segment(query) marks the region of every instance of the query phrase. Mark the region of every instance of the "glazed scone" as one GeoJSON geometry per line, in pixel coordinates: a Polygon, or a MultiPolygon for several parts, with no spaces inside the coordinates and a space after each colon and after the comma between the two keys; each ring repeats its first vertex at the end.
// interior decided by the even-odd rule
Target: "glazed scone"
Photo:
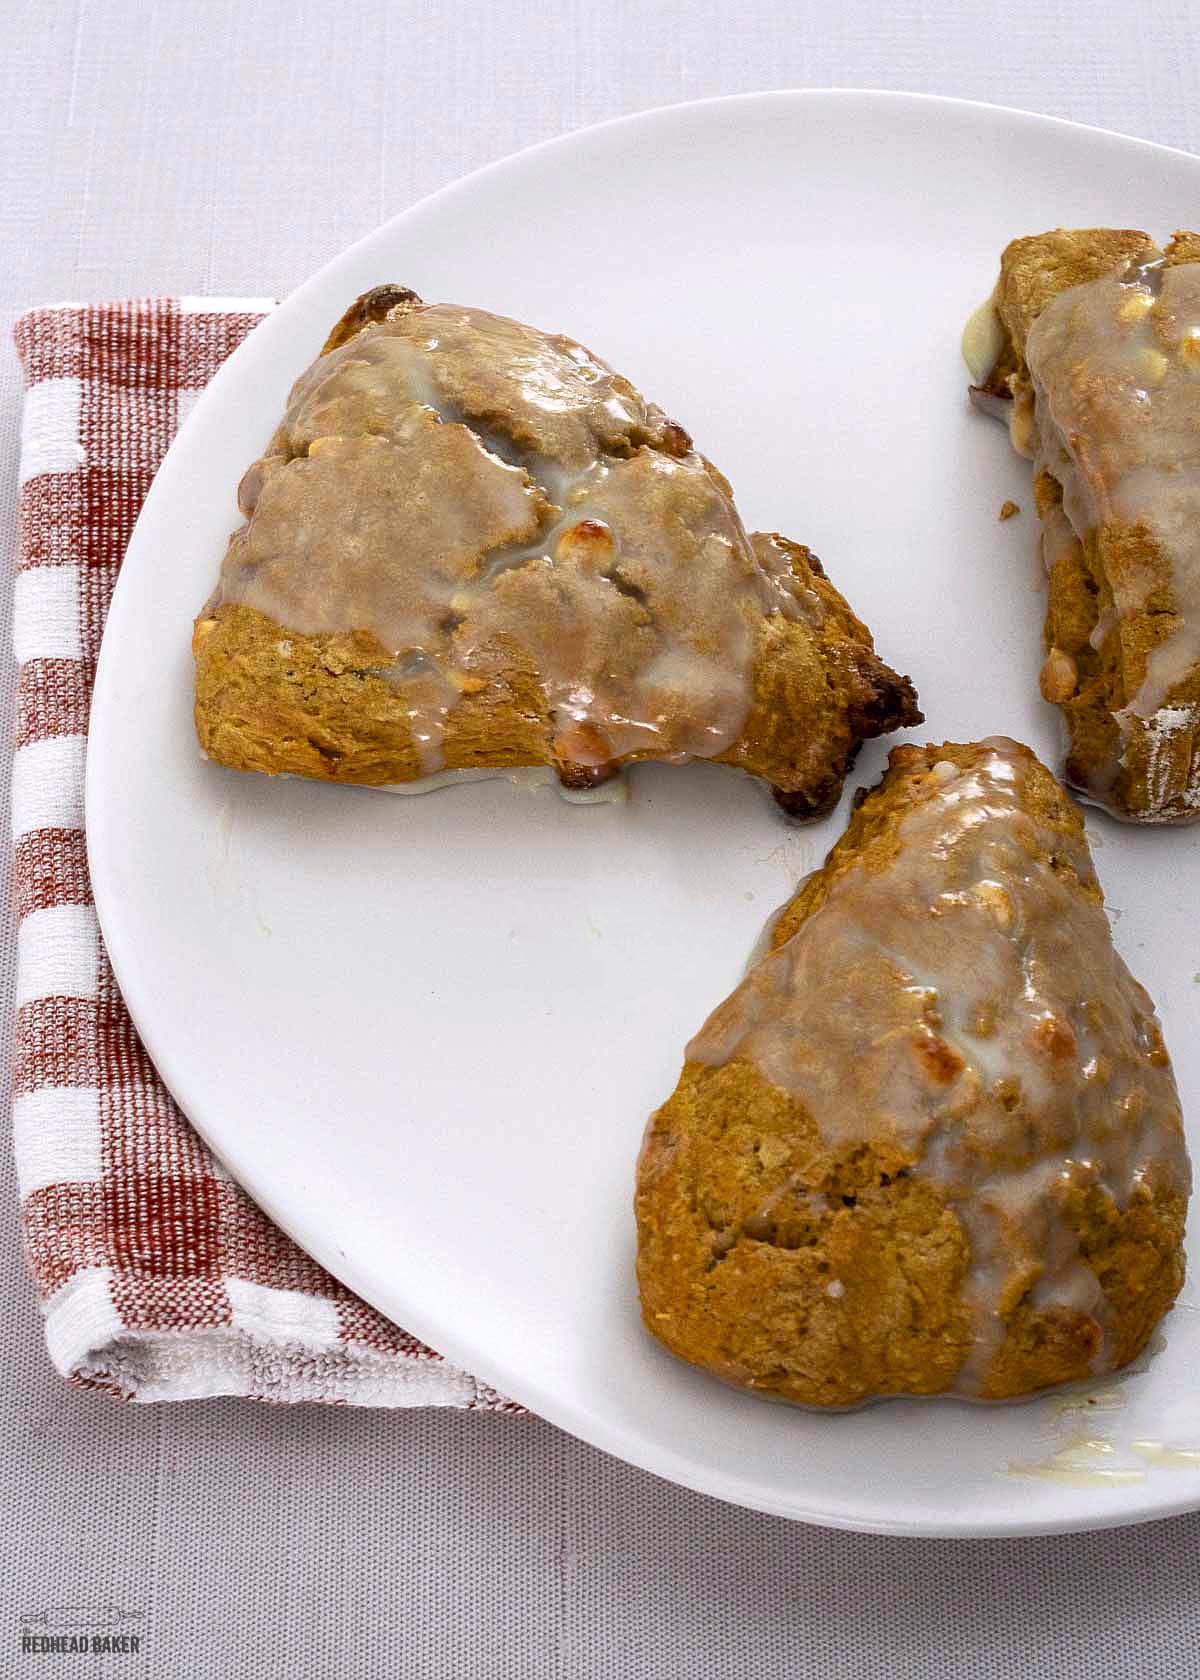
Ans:
{"type": "Polygon", "coordinates": [[[875,656],[871,637],[806,548],[773,534],[746,535],[726,482],[675,423],[581,345],[475,309],[423,304],[410,291],[385,286],[357,301],[292,390],[283,422],[238,491],[245,523],[231,538],[216,590],[194,627],[196,726],[204,752],[227,767],[379,785],[411,783],[439,772],[550,766],[568,788],[597,784],[633,760],[711,758],[767,780],[790,812],[812,815],[834,803],[861,740],[920,720],[913,687],[875,656]]]}
{"type": "Polygon", "coordinates": [[[1013,444],[1034,461],[1036,498],[1049,583],[1041,693],[1062,709],[1068,728],[1067,780],[1083,794],[1125,818],[1148,822],[1190,822],[1200,817],[1200,235],[1178,232],[1163,251],[1139,230],[1092,229],[1054,232],[1016,240],[1004,251],[996,290],[965,341],[983,403],[1008,417],[1013,444]]]}
{"type": "Polygon", "coordinates": [[[1119,1368],[1138,1355],[1182,1285],[1182,1240],[1190,1177],[1176,1088],[1152,1003],[1116,954],[1077,808],[1029,749],[999,737],[976,744],[894,748],[883,781],[862,801],[844,835],[774,924],[769,949],[691,1043],[676,1091],[649,1123],[637,1175],[638,1277],[645,1325],[671,1352],[735,1385],[812,1407],[848,1407],[883,1396],[944,1394],[1003,1400],[1119,1368]]]}

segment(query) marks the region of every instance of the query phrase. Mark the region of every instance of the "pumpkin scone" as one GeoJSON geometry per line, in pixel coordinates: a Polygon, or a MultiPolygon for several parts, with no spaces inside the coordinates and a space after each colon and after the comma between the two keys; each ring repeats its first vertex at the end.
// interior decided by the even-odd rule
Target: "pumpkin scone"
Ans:
{"type": "Polygon", "coordinates": [[[835,803],[861,740],[920,721],[913,687],[875,655],[871,636],[806,548],[775,534],[746,534],[725,480],[678,425],[580,344],[480,310],[428,304],[394,285],[360,297],[291,392],[283,422],[238,491],[245,524],[232,535],[215,592],[195,624],[195,723],[204,752],[227,767],[378,785],[413,784],[441,774],[544,767],[568,789],[588,790],[634,760],[714,759],[764,779],[791,813],[811,816],[835,803]]]}
{"type": "Polygon", "coordinates": [[[649,1123],[637,1176],[638,1277],[645,1325],[670,1351],[734,1385],[812,1407],[850,1407],[875,1397],[944,1394],[1002,1400],[1123,1367],[1141,1351],[1182,1285],[1182,1241],[1190,1178],[1177,1092],[1152,1002],[1116,953],[1077,807],[1027,748],[999,737],[976,744],[894,748],[883,780],[860,804],[845,834],[774,923],[769,948],[691,1042],[676,1091],[649,1123]]]}
{"type": "Polygon", "coordinates": [[[1200,819],[1200,234],[1177,232],[1163,250],[1141,231],[1112,229],[1061,230],[1015,240],[1004,251],[994,296],[973,319],[963,340],[978,402],[1007,419],[1014,446],[1032,459],[1049,589],[1041,686],[1044,698],[1062,708],[1069,736],[1065,776],[1083,795],[1127,819],[1163,823],[1200,819]]]}

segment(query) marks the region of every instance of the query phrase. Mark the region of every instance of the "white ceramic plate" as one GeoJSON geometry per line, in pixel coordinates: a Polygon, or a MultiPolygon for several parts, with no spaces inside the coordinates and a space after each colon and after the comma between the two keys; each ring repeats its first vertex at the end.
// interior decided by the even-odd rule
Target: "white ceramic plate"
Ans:
{"type": "MultiPolygon", "coordinates": [[[[201,761],[192,733],[189,634],[234,522],[236,481],[272,430],[289,385],[354,295],[385,279],[566,331],[591,345],[684,422],[732,480],[747,525],[782,529],[814,546],[893,662],[918,681],[931,739],[1011,733],[1057,761],[1056,716],[1035,698],[1042,602],[1029,476],[1000,429],[968,409],[957,337],[1010,236],[1058,225],[1116,224],[1166,232],[1196,223],[1200,160],[1044,118],[955,102],[871,93],[783,93],[655,111],[536,148],[444,190],[369,236],[299,289],[237,352],[198,403],[156,480],[123,565],[99,665],[88,766],[88,835],[97,906],[119,981],[152,1055],[187,1114],[263,1206],[335,1274],[445,1354],[575,1434],[661,1475],[754,1508],[847,1527],[909,1533],[1019,1533],[1109,1525],[1200,1505],[1200,1471],[1149,1465],[1138,1481],[1025,1479],[1008,1466],[1044,1460],[1079,1430],[1059,1399],[1002,1409],[904,1401],[831,1418],[765,1404],[721,1387],[662,1353],[640,1330],[633,1277],[632,1173],[645,1118],[674,1086],[685,1041],[735,982],[764,921],[844,826],[846,808],[807,830],[787,827],[748,779],[708,766],[635,770],[628,805],[581,808],[495,782],[413,799],[233,774],[201,761]],[[996,510],[1011,495],[1026,512],[1002,525],[996,510]]],[[[1138,832],[1088,817],[1120,948],[1159,1001],[1187,1108],[1200,1114],[1199,955],[1191,914],[1200,832],[1138,832]]],[[[1122,1464],[1137,1437],[1200,1446],[1200,1414],[1189,1423],[1200,1319],[1186,1307],[1170,1316],[1158,1358],[1119,1385],[1124,1405],[1100,1418],[1122,1464]]],[[[874,781],[886,749],[865,749],[856,781],[874,781]]]]}

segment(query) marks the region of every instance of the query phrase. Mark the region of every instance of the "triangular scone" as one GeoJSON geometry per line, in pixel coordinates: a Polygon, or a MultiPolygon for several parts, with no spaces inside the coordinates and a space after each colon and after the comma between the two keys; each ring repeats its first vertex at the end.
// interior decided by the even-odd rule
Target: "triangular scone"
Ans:
{"type": "Polygon", "coordinates": [[[821,870],[807,880],[773,927],[770,948],[692,1042],[676,1092],[650,1122],[637,1174],[638,1274],[646,1326],[674,1353],[741,1387],[813,1406],[851,1406],[876,1396],[947,1393],[998,1400],[1112,1370],[1135,1357],[1183,1282],[1182,1239],[1190,1179],[1176,1088],[1151,1000],[1116,955],[1077,808],[1028,749],[1001,738],[970,745],[899,747],[821,870]]]}
{"type": "Polygon", "coordinates": [[[1056,230],[1015,241],[1004,251],[991,311],[978,318],[993,330],[980,334],[977,396],[1009,420],[1014,445],[1035,460],[1035,491],[1050,582],[1042,693],[1062,709],[1070,732],[1066,776],[1083,794],[1126,818],[1159,823],[1200,819],[1200,235],[1178,232],[1163,251],[1135,229],[1056,230]]]}
{"type": "Polygon", "coordinates": [[[710,758],[765,778],[792,812],[812,815],[833,803],[861,740],[919,721],[912,686],[875,656],[871,637],[806,549],[775,535],[746,536],[725,481],[674,422],[580,345],[478,310],[428,305],[391,286],[360,298],[292,390],[284,422],[238,492],[246,523],[232,537],[216,591],[195,625],[197,734],[208,756],[231,767],[372,784],[408,783],[439,771],[550,765],[568,787],[596,785],[631,760],[710,758]]]}

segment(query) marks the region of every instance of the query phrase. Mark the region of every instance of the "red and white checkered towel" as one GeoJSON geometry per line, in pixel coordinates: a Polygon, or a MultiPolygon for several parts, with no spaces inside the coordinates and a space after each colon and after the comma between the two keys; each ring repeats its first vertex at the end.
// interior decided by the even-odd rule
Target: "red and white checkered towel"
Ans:
{"type": "Polygon", "coordinates": [[[141,1045],[107,962],[92,903],[83,828],[84,755],[97,652],[116,575],[150,481],[192,400],[271,304],[268,299],[179,299],[34,309],[14,329],[26,379],[14,623],[19,689],[13,796],[16,902],[19,917],[14,1131],[27,1259],[42,1302],[49,1355],[67,1381],[142,1401],[233,1394],[277,1401],[314,1400],[366,1405],[518,1409],[378,1315],[293,1244],[228,1177],[174,1104],[141,1045]]]}

